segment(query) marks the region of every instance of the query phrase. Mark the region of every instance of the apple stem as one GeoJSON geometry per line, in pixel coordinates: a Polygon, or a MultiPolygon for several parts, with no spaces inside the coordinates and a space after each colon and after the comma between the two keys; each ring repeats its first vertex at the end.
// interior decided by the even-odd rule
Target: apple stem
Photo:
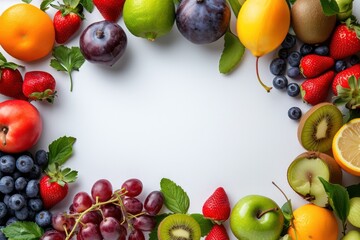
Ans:
{"type": "Polygon", "coordinates": [[[261,79],[259,73],[259,58],[261,57],[256,57],[256,73],[259,83],[264,87],[267,92],[271,92],[269,91],[273,88],[271,87],[269,87],[264,84],[261,79]]]}
{"type": "Polygon", "coordinates": [[[268,209],[264,211],[259,212],[256,217],[259,219],[264,215],[267,213],[275,211],[277,211],[280,209],[277,207],[273,207],[275,208],[268,209]]]}
{"type": "Polygon", "coordinates": [[[8,132],[8,128],[6,127],[2,127],[1,132],[1,137],[2,143],[5,147],[6,143],[6,135],[8,132]]]}

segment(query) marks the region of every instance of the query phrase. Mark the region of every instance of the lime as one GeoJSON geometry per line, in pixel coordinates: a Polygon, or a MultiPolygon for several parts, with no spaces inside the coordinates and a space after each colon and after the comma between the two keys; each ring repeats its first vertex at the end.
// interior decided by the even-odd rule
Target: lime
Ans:
{"type": "Polygon", "coordinates": [[[174,24],[175,18],[175,5],[173,0],[126,0],[123,9],[123,16],[124,22],[129,31],[135,36],[145,38],[152,41],[159,37],[164,35],[168,33],[172,28],[174,24]]]}

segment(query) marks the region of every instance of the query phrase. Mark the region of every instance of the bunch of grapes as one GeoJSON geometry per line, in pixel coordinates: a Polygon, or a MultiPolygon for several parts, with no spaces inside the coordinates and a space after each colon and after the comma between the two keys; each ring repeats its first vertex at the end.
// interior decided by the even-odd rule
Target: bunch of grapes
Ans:
{"type": "Polygon", "coordinates": [[[52,226],[54,229],[44,233],[41,240],[66,240],[71,239],[74,235],[79,240],[104,240],[108,239],[115,240],[140,240],[145,239],[144,232],[152,231],[156,225],[155,216],[159,213],[162,208],[164,200],[163,194],[159,191],[153,191],[146,196],[144,203],[139,199],[143,189],[143,184],[139,179],[133,178],[127,180],[123,183],[121,188],[114,191],[111,183],[105,179],[100,179],[93,184],[90,194],[86,192],[78,192],[74,197],[68,212],[54,214],[52,218],[52,226]]]}

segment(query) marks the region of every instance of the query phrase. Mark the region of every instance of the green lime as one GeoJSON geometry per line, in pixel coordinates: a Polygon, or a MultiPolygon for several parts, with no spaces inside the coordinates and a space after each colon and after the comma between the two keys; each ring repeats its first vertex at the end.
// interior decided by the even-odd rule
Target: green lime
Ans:
{"type": "Polygon", "coordinates": [[[123,16],[124,22],[129,31],[135,36],[145,38],[152,41],[159,37],[164,35],[168,33],[172,29],[175,19],[175,5],[173,0],[126,0],[123,9],[123,16]]]}

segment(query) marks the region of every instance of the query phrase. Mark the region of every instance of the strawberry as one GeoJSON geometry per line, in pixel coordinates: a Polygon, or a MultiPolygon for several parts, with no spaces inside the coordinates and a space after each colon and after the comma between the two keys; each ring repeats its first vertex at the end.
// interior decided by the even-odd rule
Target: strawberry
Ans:
{"type": "Polygon", "coordinates": [[[349,88],[348,80],[350,76],[354,75],[356,79],[360,77],[360,64],[356,64],[336,74],[334,79],[332,83],[332,90],[335,96],[339,95],[338,94],[337,91],[337,87],[340,86],[344,88],[349,88]]]}
{"type": "Polygon", "coordinates": [[[311,54],[304,56],[300,61],[300,65],[299,65],[302,75],[306,78],[312,78],[316,77],[320,75],[334,66],[334,60],[330,57],[317,55],[315,54],[311,54]]]}
{"type": "Polygon", "coordinates": [[[221,222],[225,221],[229,218],[231,209],[228,197],[225,191],[222,187],[218,187],[213,193],[205,202],[202,208],[202,212],[204,216],[205,217],[210,219],[216,222],[221,222]]]}
{"type": "Polygon", "coordinates": [[[24,76],[24,80],[22,88],[23,94],[31,100],[46,100],[51,103],[55,100],[54,99],[56,92],[55,90],[56,82],[53,76],[50,74],[46,72],[42,71],[29,71],[31,72],[26,72],[24,76]]]}
{"type": "Polygon", "coordinates": [[[104,19],[112,22],[116,22],[120,16],[122,11],[125,0],[93,0],[93,2],[96,7],[99,11],[101,15],[102,15],[104,19]]]}
{"type": "Polygon", "coordinates": [[[330,56],[335,59],[342,59],[350,56],[359,52],[360,50],[360,25],[356,23],[353,19],[349,18],[346,22],[341,24],[336,27],[334,31],[330,40],[329,48],[330,56]]]}
{"type": "Polygon", "coordinates": [[[205,240],[229,240],[229,237],[225,227],[221,224],[222,225],[215,224],[212,228],[208,234],[205,238],[205,240]]]}
{"type": "Polygon", "coordinates": [[[300,87],[301,89],[301,94],[303,101],[309,104],[314,105],[325,101],[328,95],[330,86],[332,82],[335,75],[334,71],[331,70],[315,78],[308,79],[303,82],[300,87]]]}

